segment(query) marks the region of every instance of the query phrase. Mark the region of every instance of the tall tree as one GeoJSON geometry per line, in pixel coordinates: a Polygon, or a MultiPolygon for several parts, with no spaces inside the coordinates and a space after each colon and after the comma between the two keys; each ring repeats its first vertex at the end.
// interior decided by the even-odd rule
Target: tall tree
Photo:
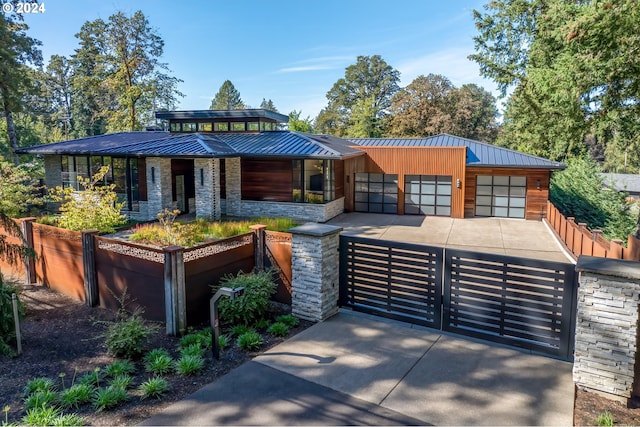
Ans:
{"type": "Polygon", "coordinates": [[[19,21],[21,15],[0,14],[0,101],[2,105],[2,112],[5,118],[9,152],[12,161],[17,164],[18,158],[15,152],[19,145],[13,114],[23,110],[23,99],[31,84],[29,79],[28,64],[40,66],[42,62],[42,56],[38,46],[42,43],[26,35],[27,25],[19,21]]]}
{"type": "Polygon", "coordinates": [[[72,68],[70,62],[66,57],[58,55],[52,55],[46,69],[44,80],[46,87],[46,93],[51,111],[51,116],[50,118],[54,125],[60,127],[66,139],[69,139],[69,134],[71,131],[71,86],[72,68]]]}
{"type": "Polygon", "coordinates": [[[361,134],[366,131],[371,136],[382,134],[384,120],[391,102],[391,98],[399,89],[398,85],[400,73],[388,64],[378,55],[371,56],[358,56],[356,63],[346,68],[344,77],[339,79],[327,93],[328,105],[317,117],[316,124],[320,131],[340,136],[350,136],[356,133],[361,134]],[[355,109],[358,112],[355,123],[352,117],[355,109]],[[369,120],[364,124],[362,120],[369,120]]]}
{"type": "Polygon", "coordinates": [[[275,112],[278,112],[278,110],[271,99],[265,100],[267,99],[263,98],[259,108],[275,112]]]}
{"type": "Polygon", "coordinates": [[[212,100],[210,107],[210,110],[231,110],[244,109],[245,105],[242,100],[238,91],[230,80],[226,80],[221,86],[212,100]]]}
{"type": "Polygon", "coordinates": [[[292,131],[297,131],[309,133],[313,132],[313,128],[311,119],[308,115],[306,118],[301,118],[302,111],[293,110],[288,116],[289,117],[288,124],[288,129],[292,131]]]}

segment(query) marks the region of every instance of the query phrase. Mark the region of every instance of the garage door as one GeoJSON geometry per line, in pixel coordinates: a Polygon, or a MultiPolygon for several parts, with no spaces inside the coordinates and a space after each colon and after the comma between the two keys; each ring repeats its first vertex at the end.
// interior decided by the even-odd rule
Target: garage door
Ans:
{"type": "Polygon", "coordinates": [[[405,214],[417,214],[443,216],[451,216],[452,176],[421,175],[405,175],[405,214]]]}
{"type": "Polygon", "coordinates": [[[476,201],[475,216],[496,217],[525,218],[526,196],[526,177],[522,176],[477,176],[476,191],[476,201]]]}
{"type": "Polygon", "coordinates": [[[355,173],[355,210],[359,212],[371,212],[397,214],[398,198],[398,174],[355,173]]]}

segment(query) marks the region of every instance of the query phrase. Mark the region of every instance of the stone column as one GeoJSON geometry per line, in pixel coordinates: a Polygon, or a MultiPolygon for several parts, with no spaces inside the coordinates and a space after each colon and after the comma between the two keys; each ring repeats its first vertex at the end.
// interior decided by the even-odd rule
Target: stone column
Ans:
{"type": "Polygon", "coordinates": [[[632,395],[640,395],[640,388],[636,382],[640,368],[637,363],[638,349],[638,309],[640,298],[640,262],[585,256],[580,256],[576,266],[576,271],[580,272],[578,295],[573,376],[575,384],[580,387],[606,394],[610,398],[621,401],[626,404],[632,395]]]}
{"type": "Polygon", "coordinates": [[[196,217],[201,218],[219,220],[221,216],[220,189],[220,159],[194,159],[194,166],[195,197],[196,209],[196,217]]]}
{"type": "Polygon", "coordinates": [[[339,234],[343,228],[324,224],[308,223],[290,230],[292,234],[292,314],[298,317],[313,321],[322,321],[337,313],[338,309],[339,287],[339,234]]]}
{"type": "Polygon", "coordinates": [[[230,216],[242,216],[241,207],[241,158],[229,158],[225,160],[226,195],[226,214],[230,216]]]}
{"type": "Polygon", "coordinates": [[[162,212],[165,208],[172,209],[173,204],[172,202],[171,159],[167,158],[146,158],[146,164],[148,207],[148,219],[156,219],[158,213],[162,212]]]}

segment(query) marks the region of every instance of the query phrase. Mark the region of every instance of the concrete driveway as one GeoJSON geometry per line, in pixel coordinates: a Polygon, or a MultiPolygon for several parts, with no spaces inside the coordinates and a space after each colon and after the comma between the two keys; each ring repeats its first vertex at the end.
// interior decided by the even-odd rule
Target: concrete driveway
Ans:
{"type": "Polygon", "coordinates": [[[573,425],[574,385],[572,379],[572,364],[503,347],[388,320],[342,310],[339,314],[313,326],[240,367],[185,399],[172,405],[142,424],[147,425],[534,425],[573,425]]]}
{"type": "Polygon", "coordinates": [[[344,228],[344,233],[366,237],[448,247],[467,250],[562,262],[575,262],[564,250],[551,231],[544,222],[501,218],[476,218],[462,219],[439,217],[361,213],[345,213],[327,222],[344,228]]]}

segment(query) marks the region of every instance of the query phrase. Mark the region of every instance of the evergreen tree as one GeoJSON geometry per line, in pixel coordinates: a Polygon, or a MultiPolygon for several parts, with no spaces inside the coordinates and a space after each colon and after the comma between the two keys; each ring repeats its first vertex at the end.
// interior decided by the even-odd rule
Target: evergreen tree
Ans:
{"type": "Polygon", "coordinates": [[[245,105],[242,100],[238,91],[230,80],[226,80],[221,86],[212,101],[209,110],[233,110],[244,109],[245,105]]]}

